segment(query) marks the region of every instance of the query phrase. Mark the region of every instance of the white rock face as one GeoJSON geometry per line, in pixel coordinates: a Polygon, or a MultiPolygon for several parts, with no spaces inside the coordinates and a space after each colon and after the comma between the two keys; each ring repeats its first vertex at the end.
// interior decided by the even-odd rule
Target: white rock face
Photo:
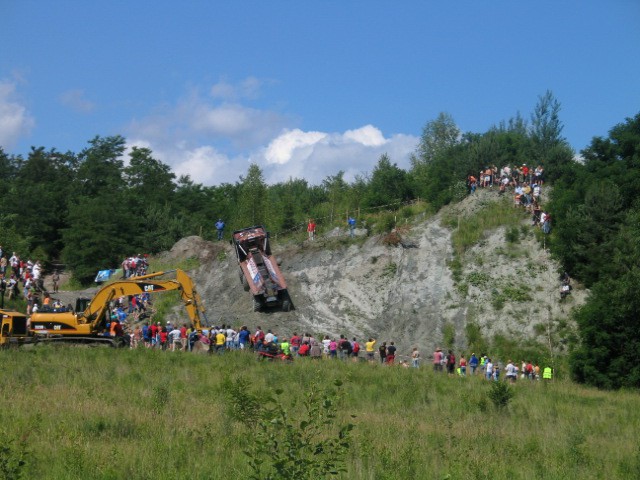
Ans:
{"type": "MultiPolygon", "coordinates": [[[[585,302],[586,292],[577,287],[565,301],[560,301],[558,276],[559,268],[531,234],[516,245],[506,243],[504,228],[489,232],[480,243],[465,254],[462,283],[469,285],[467,291],[455,284],[448,262],[453,258],[451,231],[441,224],[441,214],[426,220],[416,222],[403,237],[403,246],[386,246],[378,236],[348,240],[346,230],[336,241],[337,231],[331,231],[331,238],[289,245],[273,241],[272,246],[286,280],[295,309],[287,313],[278,311],[253,313],[251,295],[243,290],[238,278],[238,270],[232,246],[227,243],[205,242],[197,237],[189,237],[192,250],[182,239],[178,249],[184,256],[199,256],[203,262],[194,277],[207,308],[209,321],[214,324],[246,325],[253,329],[258,325],[284,335],[307,332],[317,337],[345,335],[363,340],[371,336],[382,341],[395,341],[401,354],[407,355],[413,346],[418,346],[426,358],[437,345],[443,346],[443,325],[453,324],[456,334],[456,351],[466,348],[465,324],[472,321],[481,326],[483,336],[491,339],[497,332],[516,339],[545,336],[546,326],[567,318],[572,308],[585,302]]],[[[469,212],[477,209],[473,199],[467,199],[455,208],[469,212]]]]}

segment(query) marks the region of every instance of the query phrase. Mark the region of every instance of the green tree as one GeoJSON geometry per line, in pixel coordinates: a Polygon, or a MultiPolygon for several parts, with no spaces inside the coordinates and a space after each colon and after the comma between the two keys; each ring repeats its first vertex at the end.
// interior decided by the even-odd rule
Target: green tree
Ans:
{"type": "Polygon", "coordinates": [[[118,268],[123,257],[140,252],[131,252],[136,243],[133,238],[140,228],[140,224],[131,214],[121,192],[106,192],[99,196],[91,197],[84,196],[79,198],[69,206],[69,227],[63,231],[63,259],[73,272],[75,278],[84,284],[90,283],[99,269],[118,268]]]}
{"type": "MultiPolygon", "coordinates": [[[[365,192],[364,207],[375,207],[393,204],[411,199],[411,190],[408,183],[406,172],[400,168],[394,163],[392,164],[388,155],[383,154],[374,168],[365,192]]],[[[396,209],[400,206],[396,204],[396,209]]]]}
{"type": "Polygon", "coordinates": [[[323,181],[322,185],[329,202],[329,221],[333,224],[337,215],[344,213],[348,209],[347,200],[349,189],[347,182],[344,179],[344,171],[340,170],[336,175],[326,177],[323,181]]]}
{"type": "Polygon", "coordinates": [[[420,142],[419,142],[416,153],[412,160],[413,163],[420,163],[428,165],[432,162],[440,155],[459,142],[460,138],[460,131],[451,115],[445,112],[441,112],[436,119],[428,122],[423,129],[420,142]]]}
{"type": "Polygon", "coordinates": [[[79,164],[77,174],[77,194],[89,197],[99,195],[105,192],[121,191],[125,186],[123,179],[123,162],[122,158],[125,148],[125,139],[119,135],[110,137],[101,137],[97,136],[89,142],[90,146],[82,151],[79,156],[79,164]]]}
{"type": "Polygon", "coordinates": [[[150,149],[134,147],[129,154],[130,159],[128,166],[124,168],[124,180],[133,204],[139,208],[143,206],[170,204],[172,201],[175,188],[175,174],[171,172],[170,167],[154,158],[150,149]]]}
{"type": "Polygon", "coordinates": [[[39,248],[50,256],[56,257],[62,248],[61,241],[61,230],[66,227],[67,202],[73,193],[72,186],[73,172],[68,157],[53,150],[47,152],[43,147],[32,149],[26,160],[21,162],[9,190],[14,198],[19,200],[9,206],[8,211],[18,214],[19,218],[17,229],[23,237],[31,239],[30,251],[39,248]]]}
{"type": "Polygon", "coordinates": [[[530,135],[531,139],[531,154],[534,162],[544,165],[547,181],[553,181],[565,174],[573,161],[573,152],[562,135],[563,125],[559,116],[561,105],[549,89],[544,95],[538,97],[538,101],[534,109],[531,119],[530,135]]]}
{"type": "Polygon", "coordinates": [[[261,169],[257,164],[253,163],[249,168],[246,177],[241,177],[240,197],[236,214],[236,224],[246,227],[261,224],[267,224],[267,187],[265,183],[261,169]]]}

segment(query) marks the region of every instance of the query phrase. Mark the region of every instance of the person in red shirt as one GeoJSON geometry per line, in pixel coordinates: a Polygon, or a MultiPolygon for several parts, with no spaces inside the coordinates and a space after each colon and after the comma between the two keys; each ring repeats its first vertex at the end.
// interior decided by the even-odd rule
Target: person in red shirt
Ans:
{"type": "Polygon", "coordinates": [[[307,229],[309,240],[314,240],[315,236],[316,225],[313,219],[309,219],[307,229]]]}
{"type": "Polygon", "coordinates": [[[310,348],[310,346],[308,342],[304,342],[300,347],[300,348],[298,352],[299,356],[308,356],[310,348]]]}
{"type": "Polygon", "coordinates": [[[160,345],[162,349],[162,350],[166,350],[168,343],[168,334],[167,329],[164,325],[161,330],[159,335],[160,337],[160,345]]]}
{"type": "Polygon", "coordinates": [[[300,336],[295,332],[294,333],[290,340],[290,348],[293,355],[296,355],[298,352],[302,343],[302,340],[300,336]]]}
{"type": "Polygon", "coordinates": [[[187,340],[187,329],[186,324],[182,324],[184,325],[180,328],[180,333],[181,349],[182,351],[186,351],[188,341],[187,340]]]}

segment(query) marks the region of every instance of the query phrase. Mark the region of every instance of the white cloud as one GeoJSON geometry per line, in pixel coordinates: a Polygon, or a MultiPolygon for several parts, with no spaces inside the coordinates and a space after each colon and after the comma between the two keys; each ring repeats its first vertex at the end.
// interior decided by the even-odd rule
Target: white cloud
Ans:
{"type": "Polygon", "coordinates": [[[347,130],[344,135],[345,140],[351,140],[366,146],[375,147],[385,144],[386,142],[381,131],[371,125],[367,125],[355,130],[347,130]]]}
{"type": "MultiPolygon", "coordinates": [[[[319,184],[328,176],[344,171],[346,181],[353,181],[357,175],[371,172],[382,154],[388,154],[392,161],[405,170],[410,166],[409,158],[414,151],[419,139],[413,136],[397,134],[386,138],[380,130],[371,124],[340,132],[304,131],[296,127],[290,117],[275,111],[250,107],[242,103],[226,101],[218,105],[194,91],[174,105],[162,109],[149,116],[130,123],[128,137],[137,139],[129,144],[150,148],[156,158],[171,166],[176,175],[188,175],[196,182],[208,185],[237,182],[241,175],[245,175],[251,162],[257,163],[263,171],[266,181],[271,184],[294,178],[303,178],[312,184],[319,184]]],[[[237,86],[221,81],[211,88],[211,95],[220,98],[239,98],[259,86],[259,80],[248,79],[237,86]]]]}
{"type": "Polygon", "coordinates": [[[286,164],[295,156],[300,159],[305,159],[309,157],[313,151],[313,146],[317,143],[326,138],[327,134],[319,132],[304,132],[298,129],[284,133],[273,140],[271,142],[266,149],[265,156],[267,164],[286,164]]]}
{"type": "Polygon", "coordinates": [[[61,104],[72,109],[73,110],[80,113],[89,113],[93,111],[95,107],[94,103],[86,99],[84,90],[79,89],[75,89],[64,92],[58,97],[61,104]]]}
{"type": "Polygon", "coordinates": [[[343,133],[303,132],[299,130],[288,131],[271,141],[264,151],[253,155],[252,160],[262,166],[269,184],[288,180],[290,178],[303,178],[312,184],[318,184],[329,175],[334,175],[340,171],[345,171],[344,179],[348,181],[354,181],[356,176],[371,172],[381,156],[387,152],[393,162],[402,168],[408,169],[410,165],[409,159],[417,144],[418,138],[406,135],[394,135],[386,140],[381,131],[371,125],[343,133]]]}
{"type": "Polygon", "coordinates": [[[15,145],[20,137],[28,135],[35,124],[35,121],[24,105],[19,102],[16,92],[16,83],[11,81],[0,81],[0,146],[6,148],[10,148],[15,145]]]}

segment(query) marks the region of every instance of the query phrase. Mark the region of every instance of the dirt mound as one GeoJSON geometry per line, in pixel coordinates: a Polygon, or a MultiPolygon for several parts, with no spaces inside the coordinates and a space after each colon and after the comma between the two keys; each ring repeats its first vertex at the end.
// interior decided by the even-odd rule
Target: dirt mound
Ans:
{"type": "Polygon", "coordinates": [[[189,236],[178,241],[169,252],[162,253],[158,258],[170,260],[179,260],[191,258],[196,258],[201,262],[209,262],[215,259],[225,251],[225,245],[222,241],[216,243],[205,240],[198,236],[189,236]]]}

